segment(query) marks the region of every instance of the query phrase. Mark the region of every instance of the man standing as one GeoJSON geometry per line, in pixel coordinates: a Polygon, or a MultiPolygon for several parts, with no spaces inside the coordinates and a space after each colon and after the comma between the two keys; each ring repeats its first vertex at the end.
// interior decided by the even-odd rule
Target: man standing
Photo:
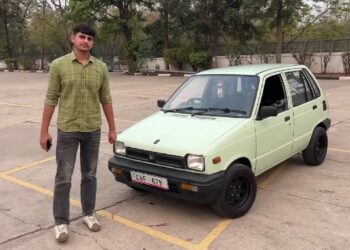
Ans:
{"type": "Polygon", "coordinates": [[[108,139],[111,144],[116,141],[116,134],[112,104],[109,87],[108,72],[106,64],[90,55],[89,51],[93,48],[95,32],[89,25],[81,24],[74,28],[72,37],[73,49],[72,53],[68,54],[53,61],[50,70],[49,84],[46,97],[41,127],[40,144],[43,149],[48,151],[52,140],[48,130],[55,107],[59,102],[58,115],[58,125],[56,154],[57,170],[55,178],[53,209],[55,224],[54,230],[57,241],[62,242],[68,240],[69,205],[71,182],[78,146],[80,145],[81,179],[81,200],[83,216],[83,221],[92,232],[100,231],[100,225],[93,213],[95,208],[96,192],[96,172],[99,152],[101,119],[100,102],[109,125],[108,139]]]}

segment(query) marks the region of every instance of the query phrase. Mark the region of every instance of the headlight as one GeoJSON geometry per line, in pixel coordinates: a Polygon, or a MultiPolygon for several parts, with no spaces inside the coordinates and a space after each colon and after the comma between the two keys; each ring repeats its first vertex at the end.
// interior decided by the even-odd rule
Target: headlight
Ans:
{"type": "Polygon", "coordinates": [[[187,167],[190,169],[198,171],[204,171],[205,169],[205,161],[203,156],[197,155],[190,155],[190,153],[187,157],[187,167]]]}
{"type": "Polygon", "coordinates": [[[117,141],[114,144],[114,153],[120,155],[126,155],[126,151],[125,144],[123,142],[117,141]]]}

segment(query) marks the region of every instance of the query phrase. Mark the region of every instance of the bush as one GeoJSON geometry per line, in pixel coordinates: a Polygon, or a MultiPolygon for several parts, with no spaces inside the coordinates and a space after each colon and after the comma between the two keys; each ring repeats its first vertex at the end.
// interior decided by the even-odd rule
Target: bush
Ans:
{"type": "Polygon", "coordinates": [[[198,51],[200,52],[191,52],[189,55],[189,61],[194,71],[197,71],[206,69],[210,68],[212,60],[212,56],[210,56],[207,52],[203,51],[198,51]]]}
{"type": "Polygon", "coordinates": [[[6,66],[7,64],[7,68],[9,71],[13,71],[15,69],[16,63],[16,59],[14,58],[6,58],[5,61],[6,66]]]}
{"type": "Polygon", "coordinates": [[[167,63],[176,66],[178,70],[179,68],[181,71],[183,63],[189,62],[189,54],[190,52],[188,48],[169,48],[171,49],[166,49],[164,52],[164,58],[166,62],[167,63]]]}
{"type": "Polygon", "coordinates": [[[23,68],[23,70],[33,70],[35,67],[35,59],[25,58],[21,58],[20,60],[19,58],[19,63],[23,68]]]}

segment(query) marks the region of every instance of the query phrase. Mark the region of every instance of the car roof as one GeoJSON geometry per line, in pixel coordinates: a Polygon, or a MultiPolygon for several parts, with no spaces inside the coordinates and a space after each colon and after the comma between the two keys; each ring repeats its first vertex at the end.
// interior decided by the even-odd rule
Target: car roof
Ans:
{"type": "Polygon", "coordinates": [[[306,66],[295,64],[252,64],[248,65],[241,65],[228,67],[218,68],[203,71],[196,74],[197,75],[231,75],[229,74],[236,75],[260,75],[258,76],[264,75],[282,70],[298,68],[304,67],[306,66]]]}

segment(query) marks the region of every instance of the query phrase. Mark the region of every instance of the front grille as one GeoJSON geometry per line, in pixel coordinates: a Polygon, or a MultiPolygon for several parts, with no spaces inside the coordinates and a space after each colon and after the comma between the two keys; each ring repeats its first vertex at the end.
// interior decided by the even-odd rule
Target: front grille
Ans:
{"type": "Polygon", "coordinates": [[[161,165],[169,166],[179,168],[185,168],[185,158],[183,157],[176,156],[158,153],[156,152],[147,151],[128,147],[126,149],[126,156],[130,158],[137,159],[143,161],[160,164],[161,165]]]}

